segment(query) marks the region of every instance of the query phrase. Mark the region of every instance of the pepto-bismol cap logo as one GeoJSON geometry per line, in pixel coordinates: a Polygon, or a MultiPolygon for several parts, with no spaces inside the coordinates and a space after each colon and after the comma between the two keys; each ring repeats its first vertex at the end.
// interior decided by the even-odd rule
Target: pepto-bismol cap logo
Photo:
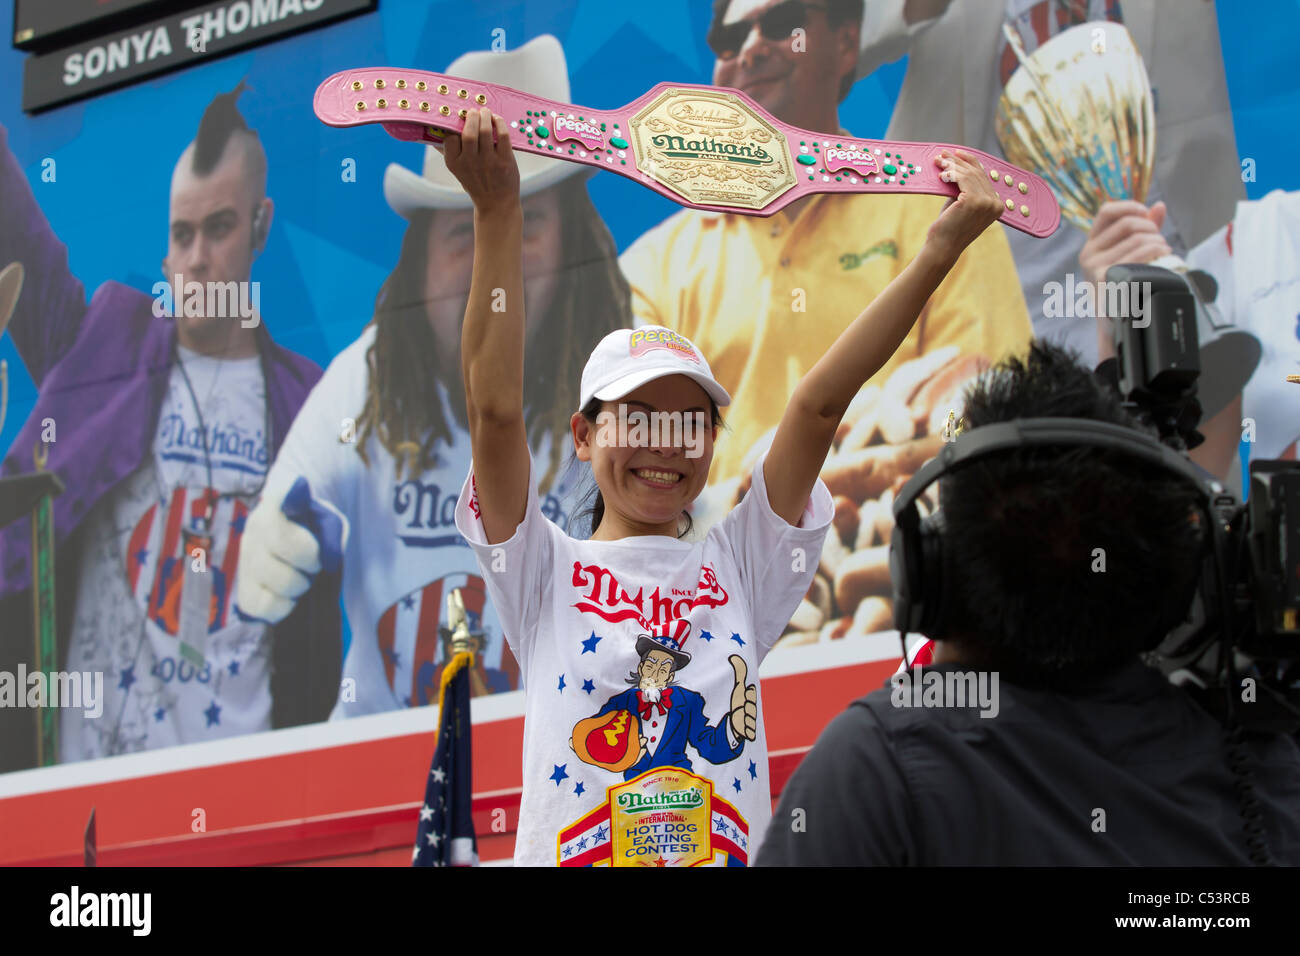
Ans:
{"type": "Polygon", "coordinates": [[[675,353],[682,358],[698,364],[700,360],[693,346],[688,339],[670,330],[664,329],[638,329],[633,332],[629,340],[629,356],[636,358],[658,349],[665,349],[675,353]]]}

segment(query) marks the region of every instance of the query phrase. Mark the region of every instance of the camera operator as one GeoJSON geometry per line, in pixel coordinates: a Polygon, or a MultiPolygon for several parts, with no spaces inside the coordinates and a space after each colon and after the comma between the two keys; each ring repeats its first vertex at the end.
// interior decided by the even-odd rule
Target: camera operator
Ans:
{"type": "MultiPolygon", "coordinates": [[[[1199,575],[1203,518],[1192,486],[1117,449],[1039,447],[1011,450],[977,460],[940,479],[945,610],[932,664],[894,676],[886,687],[856,701],[828,726],[787,785],[757,859],[758,865],[1240,865],[1252,862],[1228,758],[1228,733],[1216,719],[1139,657],[1155,632],[1187,610],[1199,575]],[[962,672],[975,672],[964,686],[980,689],[978,702],[948,693],[962,672]]],[[[1140,428],[1112,392],[1058,346],[1035,343],[1026,362],[1011,358],[982,377],[966,395],[965,428],[1024,418],[1076,417],[1140,428]]],[[[1300,865],[1300,751],[1292,738],[1281,734],[1246,737],[1255,800],[1272,863],[1300,865]]]]}

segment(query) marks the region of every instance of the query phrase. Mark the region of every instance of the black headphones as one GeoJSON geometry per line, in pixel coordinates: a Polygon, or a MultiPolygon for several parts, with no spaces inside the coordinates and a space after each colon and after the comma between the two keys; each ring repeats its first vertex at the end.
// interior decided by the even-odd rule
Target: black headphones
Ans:
{"type": "MultiPolygon", "coordinates": [[[[1116,450],[1163,469],[1194,488],[1209,532],[1204,540],[1214,548],[1218,573],[1223,575],[1225,548],[1223,532],[1212,505],[1224,489],[1209,473],[1154,438],[1126,426],[1087,419],[1061,417],[1024,419],[988,424],[960,434],[929,461],[900,489],[893,506],[895,524],[891,539],[890,562],[895,627],[903,634],[916,633],[940,639],[951,622],[945,619],[945,595],[950,591],[952,570],[946,564],[943,543],[944,525],[941,509],[923,518],[917,506],[918,497],[933,483],[972,462],[1010,450],[1039,446],[1092,447],[1116,450]]],[[[1167,633],[1182,623],[1201,578],[1195,575],[1185,595],[1170,596],[1168,620],[1147,643],[1152,650],[1167,633]]]]}

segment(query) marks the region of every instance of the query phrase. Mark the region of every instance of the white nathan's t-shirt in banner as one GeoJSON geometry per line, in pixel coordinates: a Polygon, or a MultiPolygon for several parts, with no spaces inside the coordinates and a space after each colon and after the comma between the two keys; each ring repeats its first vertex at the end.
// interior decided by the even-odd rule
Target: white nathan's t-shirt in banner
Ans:
{"type": "MultiPolygon", "coordinates": [[[[342,591],[351,638],[343,666],[343,681],[331,719],[383,712],[435,702],[446,651],[439,631],[447,627],[447,596],[460,588],[471,633],[481,633],[486,643],[473,679],[476,691],[501,692],[519,688],[517,665],[508,651],[474,556],[455,527],[455,500],[471,459],[469,435],[453,421],[451,443],[438,445],[436,466],[418,475],[397,474],[397,462],[372,434],[366,441],[368,465],[357,452],[358,421],[365,401],[368,377],[367,354],[376,334],[373,325],[335,357],[297,415],[267,479],[268,495],[285,492],[299,476],[306,477],[314,497],[327,501],[349,518],[350,532],[344,553],[342,591]]],[[[543,502],[543,512],[562,525],[581,504],[578,483],[583,470],[561,466],[561,480],[543,502]]],[[[439,385],[439,400],[449,409],[447,389],[439,385]]],[[[538,462],[547,461],[548,441],[538,453],[538,462]]]]}
{"type": "Polygon", "coordinates": [[[157,421],[151,457],[100,502],[87,518],[73,617],[68,668],[104,674],[103,714],[87,717],[82,709],[65,709],[61,716],[61,760],[65,762],[238,735],[270,728],[269,649],[264,625],[243,622],[234,614],[235,574],[244,525],[267,467],[265,387],[259,358],[217,359],[180,348],[157,421]],[[179,633],[183,592],[197,534],[210,511],[204,560],[211,587],[208,627],[201,666],[181,654],[179,633]]]}
{"type": "Polygon", "coordinates": [[[797,528],[771,511],[763,477],[764,455],[754,466],[752,487],[740,504],[697,541],[642,535],[609,542],[573,539],[540,515],[534,475],[530,477],[527,513],[509,541],[487,544],[471,472],[457,500],[456,523],[477,554],[484,579],[526,680],[522,800],[515,855],[517,865],[746,865],[761,841],[772,811],[761,691],[754,740],[746,737],[742,705],[766,653],[775,644],[811,582],[834,510],[831,495],[819,478],[797,528]]]}
{"type": "Polygon", "coordinates": [[[1232,223],[1217,231],[1188,254],[1188,264],[1211,274],[1219,285],[1216,303],[1226,320],[1258,337],[1262,350],[1259,364],[1243,391],[1243,418],[1255,425],[1250,457],[1264,459],[1295,455],[1291,447],[1300,437],[1300,387],[1286,380],[1287,374],[1300,374],[1300,191],[1274,190],[1259,200],[1239,202],[1232,223]]]}

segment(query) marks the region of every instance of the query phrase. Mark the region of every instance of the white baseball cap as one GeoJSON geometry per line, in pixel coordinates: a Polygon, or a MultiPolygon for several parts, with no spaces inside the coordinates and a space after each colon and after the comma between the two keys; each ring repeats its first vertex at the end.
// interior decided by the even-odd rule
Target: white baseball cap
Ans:
{"type": "Polygon", "coordinates": [[[706,360],[692,342],[684,336],[662,326],[645,326],[633,329],[619,329],[607,334],[594,349],[584,368],[581,379],[580,407],[585,407],[594,397],[604,401],[620,398],[647,382],[670,375],[685,375],[700,384],[719,407],[730,404],[730,396],[715,379],[706,360]]]}

